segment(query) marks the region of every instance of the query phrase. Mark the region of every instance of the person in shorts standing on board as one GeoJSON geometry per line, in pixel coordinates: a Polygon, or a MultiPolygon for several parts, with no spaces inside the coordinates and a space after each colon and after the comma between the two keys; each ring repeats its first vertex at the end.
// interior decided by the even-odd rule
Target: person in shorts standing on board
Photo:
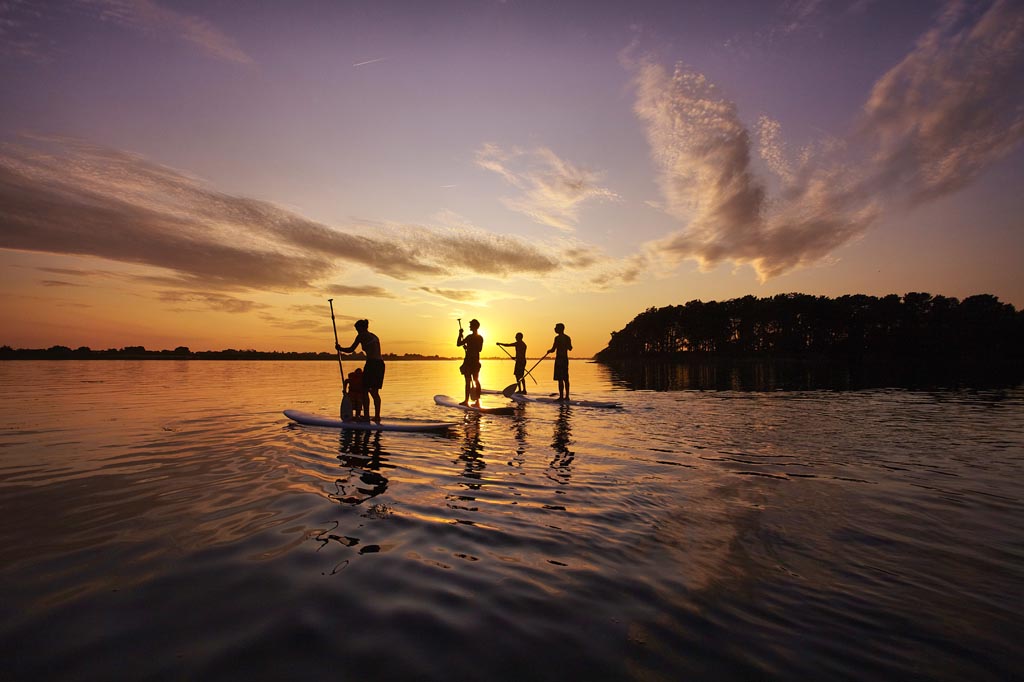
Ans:
{"type": "Polygon", "coordinates": [[[515,355],[514,375],[517,381],[516,388],[516,392],[525,394],[527,392],[525,379],[526,359],[526,352],[527,346],[523,340],[523,334],[519,331],[515,337],[515,343],[504,343],[498,342],[497,345],[504,347],[515,347],[516,350],[515,355]]]}
{"type": "Polygon", "coordinates": [[[369,400],[372,396],[374,407],[373,422],[380,423],[381,400],[379,391],[383,383],[385,372],[385,364],[382,357],[380,340],[376,335],[368,331],[368,320],[364,319],[355,322],[354,326],[357,331],[357,337],[349,347],[342,347],[336,343],[336,348],[339,352],[352,353],[356,347],[361,345],[366,358],[363,370],[363,386],[366,392],[362,399],[363,411],[364,415],[369,415],[369,400]]]}
{"type": "Polygon", "coordinates": [[[481,368],[480,357],[484,340],[478,332],[480,325],[478,320],[474,319],[469,322],[471,333],[465,337],[461,326],[457,339],[457,345],[465,348],[465,359],[459,370],[465,376],[465,399],[460,404],[468,406],[471,398],[474,400],[474,406],[479,407],[480,388],[479,373],[481,368]]]}
{"type": "Polygon", "coordinates": [[[569,401],[570,397],[569,364],[568,352],[572,350],[571,338],[564,333],[565,325],[559,322],[554,328],[556,335],[551,348],[548,353],[555,353],[553,379],[558,382],[559,400],[569,401]]]}

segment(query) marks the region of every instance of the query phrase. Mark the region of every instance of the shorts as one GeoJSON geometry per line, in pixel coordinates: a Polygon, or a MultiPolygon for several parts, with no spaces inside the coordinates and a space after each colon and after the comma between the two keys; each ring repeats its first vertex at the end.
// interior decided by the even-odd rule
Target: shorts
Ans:
{"type": "Polygon", "coordinates": [[[467,376],[478,374],[481,368],[481,363],[478,361],[472,362],[466,359],[460,367],[460,373],[467,376]]]}
{"type": "Polygon", "coordinates": [[[514,376],[518,379],[522,379],[525,374],[526,365],[525,361],[521,362],[517,360],[514,367],[514,376]]]}
{"type": "Polygon", "coordinates": [[[385,364],[383,360],[375,359],[367,359],[364,368],[363,384],[365,389],[370,390],[382,388],[385,372],[385,364]]]}
{"type": "Polygon", "coordinates": [[[556,357],[554,363],[553,380],[569,380],[569,362],[568,358],[562,358],[556,357]]]}

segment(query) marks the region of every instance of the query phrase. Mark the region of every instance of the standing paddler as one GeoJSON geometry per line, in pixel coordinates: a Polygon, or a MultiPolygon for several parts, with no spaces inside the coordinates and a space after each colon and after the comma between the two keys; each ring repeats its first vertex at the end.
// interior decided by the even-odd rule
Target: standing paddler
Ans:
{"type": "Polygon", "coordinates": [[[470,334],[465,337],[461,324],[456,345],[465,348],[465,359],[460,367],[460,371],[465,377],[465,399],[460,404],[468,406],[472,397],[475,407],[479,407],[480,386],[479,373],[481,368],[480,357],[484,340],[478,332],[480,324],[478,320],[474,319],[469,322],[470,334]]]}
{"type": "Polygon", "coordinates": [[[517,331],[514,343],[508,343],[496,342],[499,347],[515,347],[514,366],[514,375],[516,379],[516,387],[515,391],[518,393],[527,393],[525,378],[526,368],[526,354],[527,346],[523,340],[523,334],[517,331]]]}
{"type": "Polygon", "coordinates": [[[357,331],[357,335],[351,346],[343,347],[336,342],[336,348],[339,352],[350,353],[354,351],[356,347],[361,345],[366,358],[363,370],[363,386],[366,391],[362,396],[364,420],[369,420],[369,400],[371,396],[374,404],[374,416],[372,420],[376,423],[380,424],[381,399],[378,391],[382,387],[385,371],[385,364],[382,358],[380,340],[376,335],[368,331],[368,320],[362,319],[355,322],[354,326],[357,331]]]}
{"type": "Polygon", "coordinates": [[[572,350],[571,338],[564,333],[565,325],[561,323],[557,323],[554,328],[556,335],[549,353],[555,352],[553,379],[558,382],[559,400],[570,401],[569,361],[568,352],[572,350]]]}

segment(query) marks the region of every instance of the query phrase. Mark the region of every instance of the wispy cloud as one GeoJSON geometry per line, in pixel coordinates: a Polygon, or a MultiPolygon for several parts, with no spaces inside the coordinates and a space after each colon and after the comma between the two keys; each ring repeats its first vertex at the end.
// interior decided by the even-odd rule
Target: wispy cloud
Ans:
{"type": "Polygon", "coordinates": [[[501,175],[506,181],[523,192],[517,197],[503,199],[503,203],[510,209],[524,214],[536,222],[566,231],[573,231],[578,222],[578,215],[581,204],[590,199],[616,200],[618,195],[598,184],[603,177],[600,173],[576,166],[560,158],[549,149],[543,148],[527,151],[517,149],[506,151],[493,144],[486,144],[476,152],[476,162],[481,167],[501,175]]]}
{"type": "Polygon", "coordinates": [[[434,295],[449,300],[461,302],[468,302],[476,299],[477,291],[472,289],[451,289],[428,286],[415,287],[416,290],[434,295]]]}
{"type": "Polygon", "coordinates": [[[235,296],[218,293],[206,293],[187,290],[163,291],[158,293],[158,298],[165,303],[179,304],[176,310],[180,311],[189,310],[213,310],[231,313],[247,313],[254,310],[267,308],[267,305],[235,296]]]}
{"type": "Polygon", "coordinates": [[[354,67],[360,67],[368,65],[385,61],[389,58],[386,57],[381,57],[379,58],[371,59],[354,63],[351,65],[354,67]]]}
{"type": "Polygon", "coordinates": [[[516,299],[529,300],[530,297],[502,291],[497,291],[477,288],[469,289],[458,289],[429,286],[414,287],[413,291],[418,291],[447,300],[475,306],[485,306],[495,301],[516,299]]]}
{"type": "Polygon", "coordinates": [[[359,286],[336,284],[330,284],[325,287],[325,290],[334,297],[342,296],[363,297],[394,298],[394,294],[382,287],[378,286],[359,286]]]}
{"type": "MultiPolygon", "coordinates": [[[[262,321],[267,324],[278,328],[290,330],[303,330],[308,331],[310,336],[321,331],[329,326],[323,317],[315,318],[296,319],[289,317],[285,318],[270,313],[262,312],[258,314],[262,321]]],[[[298,338],[305,338],[305,334],[298,338]]]]}
{"type": "Polygon", "coordinates": [[[39,3],[34,3],[23,0],[4,0],[0,5],[0,56],[10,56],[43,63],[50,61],[54,50],[52,40],[48,39],[39,28],[43,21],[43,9],[39,3]]]}
{"type": "Polygon", "coordinates": [[[914,50],[876,83],[866,104],[862,132],[876,140],[878,150],[873,160],[878,169],[873,179],[878,189],[896,186],[913,202],[928,199],[959,189],[977,177],[987,166],[1011,152],[1024,138],[1024,5],[1018,2],[998,0],[982,11],[977,3],[951,2],[934,28],[920,38],[914,50]]]}
{"type": "MultiPolygon", "coordinates": [[[[130,154],[66,139],[36,140],[30,145],[0,147],[0,212],[3,216],[0,248],[95,256],[115,261],[153,266],[167,271],[148,276],[163,286],[211,291],[250,288],[293,290],[309,288],[353,265],[397,279],[478,274],[488,276],[554,274],[571,267],[585,267],[587,260],[572,249],[534,244],[519,238],[470,229],[432,229],[427,227],[394,225],[358,226],[358,233],[336,229],[263,201],[216,192],[196,179],[130,154]]],[[[364,294],[382,293],[376,289],[358,289],[364,294]]]]}
{"type": "Polygon", "coordinates": [[[238,46],[234,40],[203,18],[170,9],[152,0],[77,0],[80,5],[97,11],[100,18],[115,23],[128,29],[162,38],[169,37],[186,41],[197,46],[208,55],[220,59],[243,64],[252,63],[252,59],[238,46]]]}
{"type": "Polygon", "coordinates": [[[794,158],[785,145],[780,124],[764,117],[758,123],[761,157],[782,185],[777,195],[768,198],[765,181],[753,172],[753,142],[735,107],[706,77],[678,65],[673,72],[646,60],[635,65],[636,114],[644,124],[657,167],[666,211],[685,224],[685,228],[648,246],[651,253],[674,260],[694,258],[705,268],[726,261],[752,265],[763,279],[817,262],[864,233],[885,209],[904,207],[963,188],[995,161],[1012,151],[1024,138],[1024,7],[1000,0],[981,7],[952,2],[934,28],[924,35],[909,55],[875,84],[859,126],[847,139],[827,139],[803,150],[794,158]]]}

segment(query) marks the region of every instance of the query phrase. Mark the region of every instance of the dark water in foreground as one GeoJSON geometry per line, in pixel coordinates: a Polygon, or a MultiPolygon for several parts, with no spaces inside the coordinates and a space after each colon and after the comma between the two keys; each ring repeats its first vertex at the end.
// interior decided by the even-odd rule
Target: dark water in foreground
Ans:
{"type": "MultiPolygon", "coordinates": [[[[460,423],[448,436],[409,434],[354,435],[288,424],[280,409],[334,412],[338,393],[337,367],[329,362],[0,362],[0,679],[414,679],[441,680],[516,679],[1010,679],[1022,669],[1020,597],[1024,592],[1024,391],[635,391],[597,364],[573,363],[576,397],[619,399],[621,412],[530,404],[513,417],[468,417],[432,405],[434,392],[459,393],[458,362],[394,362],[388,368],[385,411],[460,423]]],[[[490,362],[483,379],[498,388],[508,383],[512,363],[490,362]]]]}

